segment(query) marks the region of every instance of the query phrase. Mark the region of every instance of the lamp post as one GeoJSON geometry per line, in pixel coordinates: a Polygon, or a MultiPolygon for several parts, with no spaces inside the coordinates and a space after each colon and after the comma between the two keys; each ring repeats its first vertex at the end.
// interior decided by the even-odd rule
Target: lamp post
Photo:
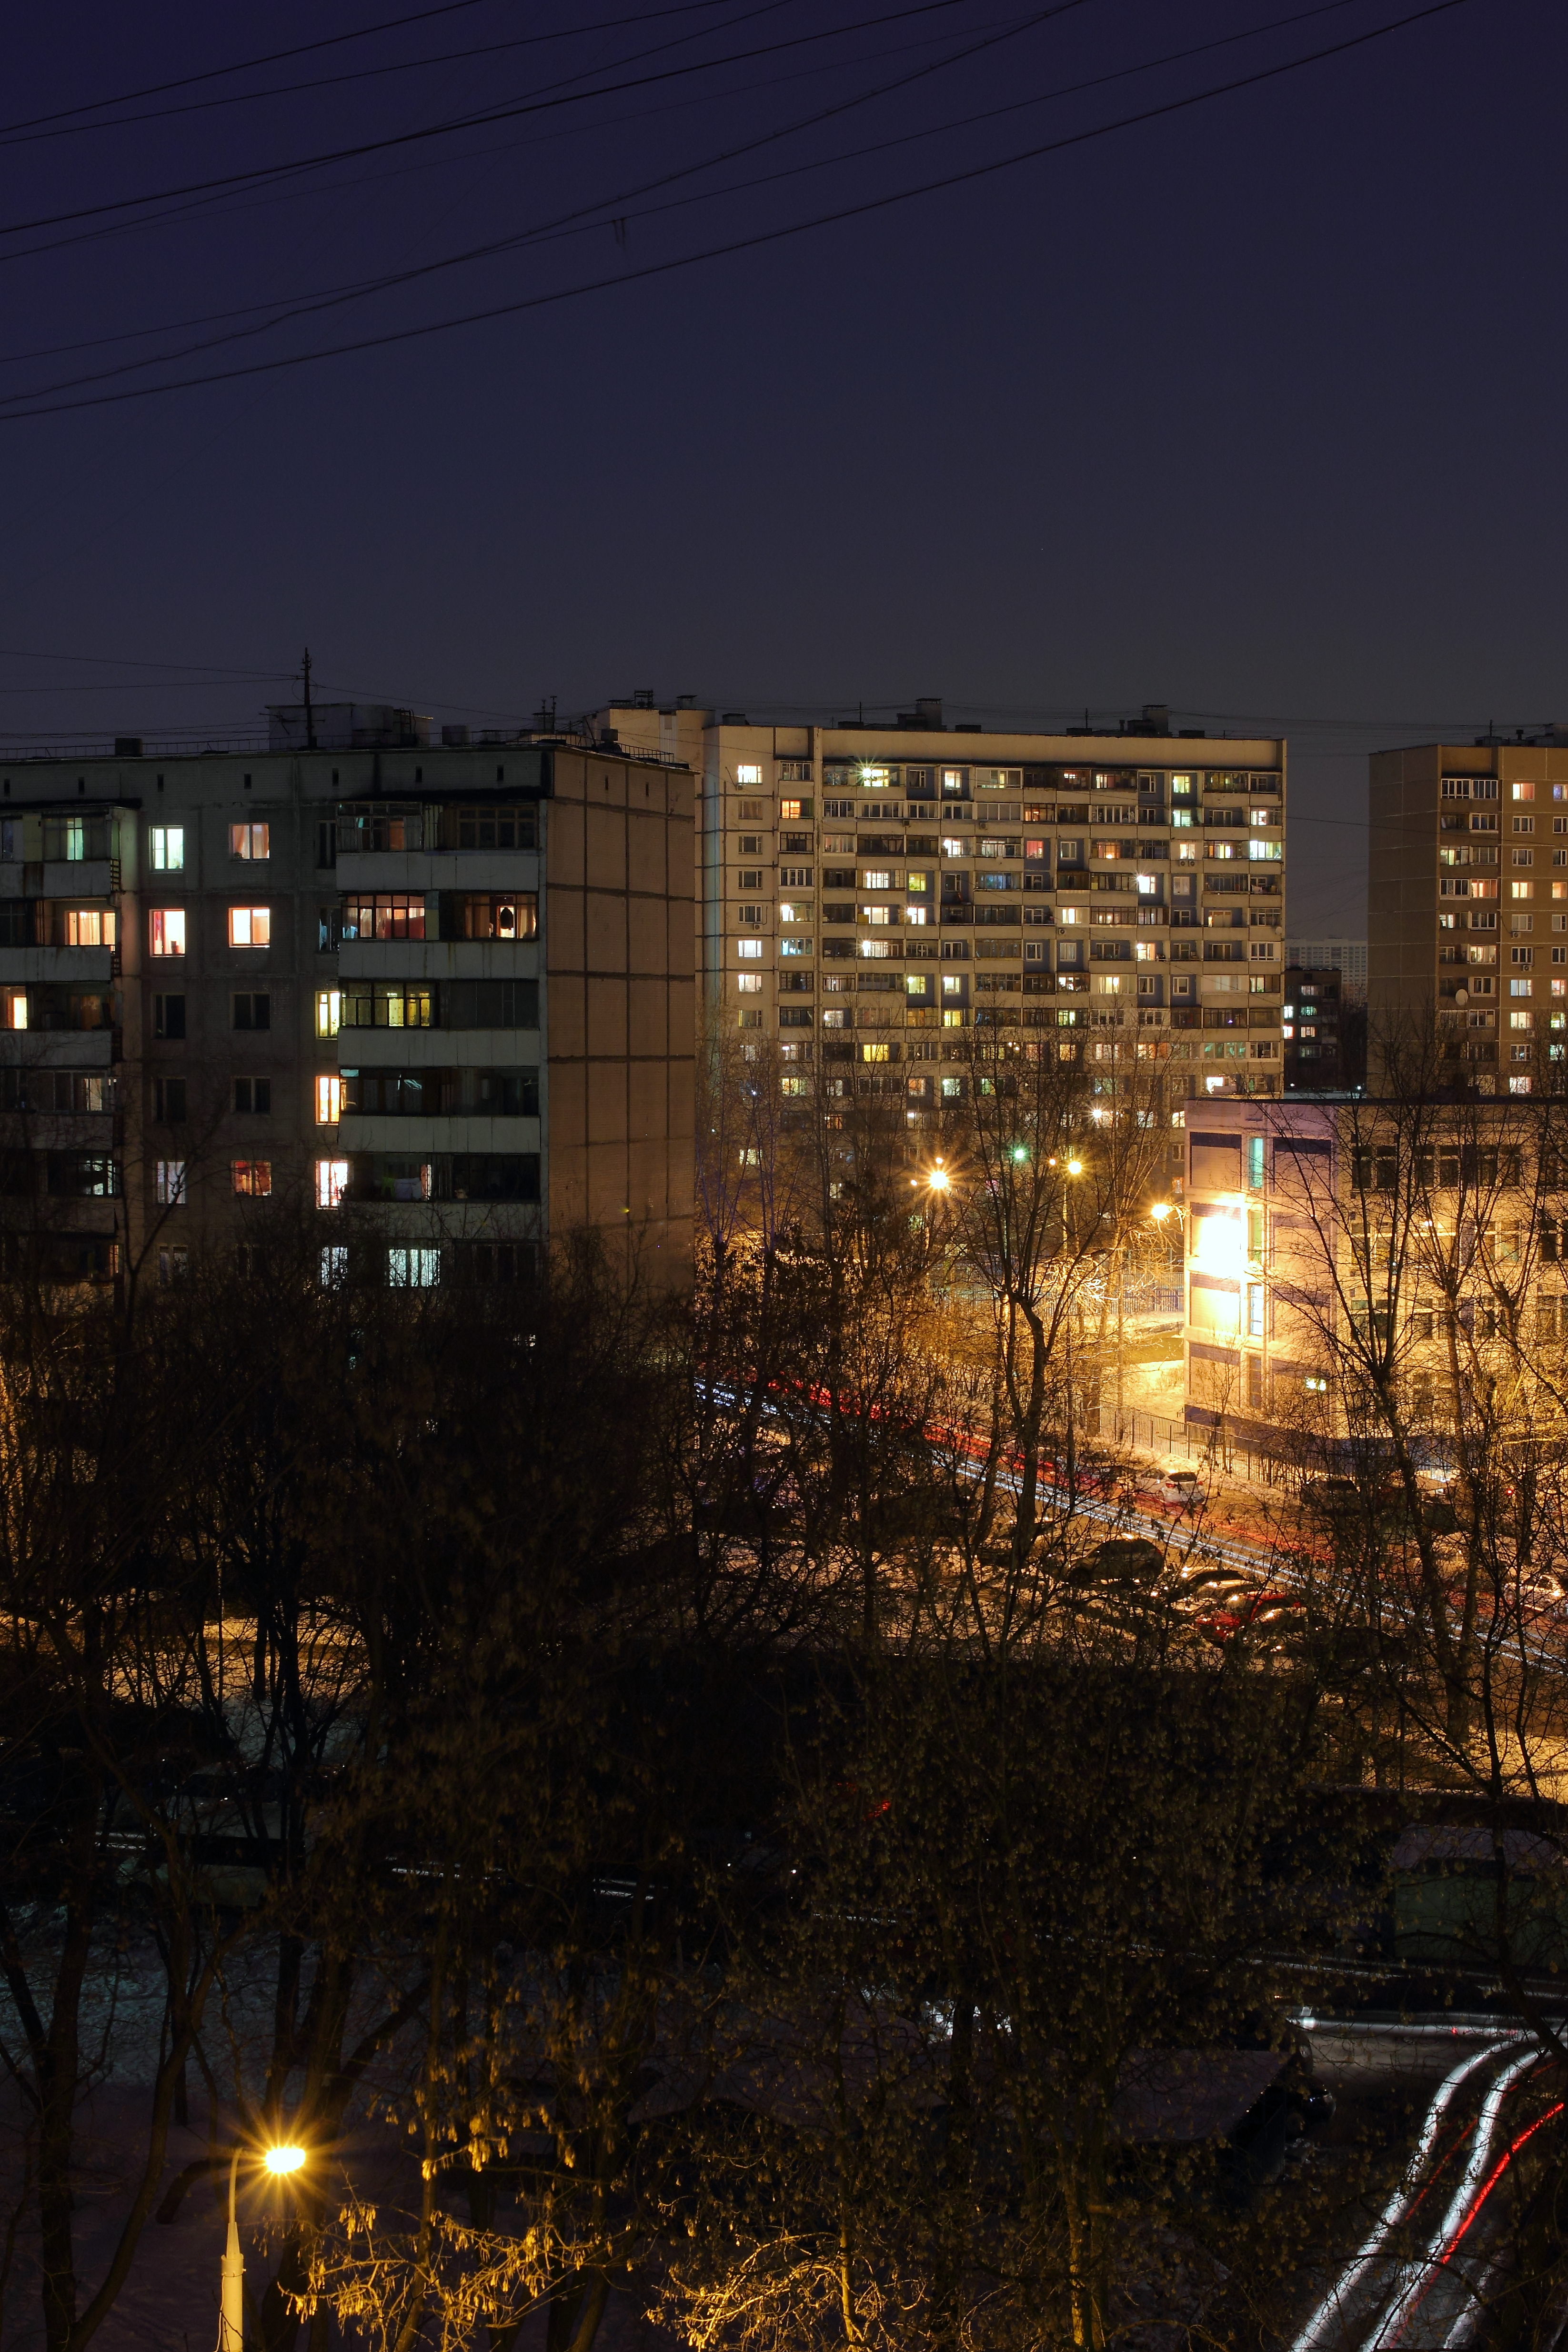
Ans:
{"type": "MultiPolygon", "coordinates": [[[[244,2352],[244,2263],[237,2220],[237,2176],[244,2144],[237,2142],[232,2154],[228,2185],[227,2234],[221,2269],[220,2322],[217,2352],[244,2352]]],[[[278,2178],[297,2172],[306,2163],[306,2150],[294,2144],[281,2144],[265,2149],[262,2158],[266,2170],[278,2178]]]]}

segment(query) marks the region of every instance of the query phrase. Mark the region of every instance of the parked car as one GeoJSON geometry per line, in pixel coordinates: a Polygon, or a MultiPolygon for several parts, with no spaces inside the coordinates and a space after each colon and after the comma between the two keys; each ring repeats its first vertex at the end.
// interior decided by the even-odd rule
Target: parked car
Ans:
{"type": "Polygon", "coordinates": [[[1082,1580],[1152,1583],[1158,1579],[1165,1564],[1165,1553],[1158,1543],[1145,1537],[1110,1538],[1094,1547],[1079,1572],[1082,1580]]]}
{"type": "Polygon", "coordinates": [[[1184,1507],[1195,1507],[1205,1496],[1206,1492],[1197,1473],[1189,1469],[1171,1469],[1162,1473],[1155,1485],[1154,1491],[1160,1501],[1184,1507]]]}

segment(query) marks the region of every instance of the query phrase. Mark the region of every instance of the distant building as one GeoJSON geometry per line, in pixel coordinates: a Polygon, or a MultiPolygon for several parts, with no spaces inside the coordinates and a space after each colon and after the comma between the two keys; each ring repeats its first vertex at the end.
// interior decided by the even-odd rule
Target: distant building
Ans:
{"type": "Polygon", "coordinates": [[[1341,974],[1343,996],[1366,994],[1368,965],[1368,944],[1365,939],[1341,937],[1287,939],[1284,950],[1286,964],[1320,969],[1331,969],[1341,974]]]}
{"type": "MultiPolygon", "coordinates": [[[[925,699],[892,724],[778,725],[644,695],[611,701],[596,720],[601,736],[677,758],[700,772],[701,974],[710,1023],[773,1045],[784,1064],[837,1066],[830,1085],[899,1099],[917,1124],[924,1108],[963,1092],[967,1031],[984,1030],[1024,1046],[1081,1037],[1090,1059],[1130,1049],[1166,1075],[1175,1095],[1278,1095],[1281,1085],[1280,984],[1285,914],[1285,743],[1171,733],[1168,712],[1152,706],[1120,733],[1027,734],[944,724],[941,700],[925,699]]],[[[784,1071],[784,1087],[805,1092],[807,1081],[784,1071]]]]}
{"type": "Polygon", "coordinates": [[[1342,973],[1332,966],[1305,966],[1292,961],[1285,966],[1282,1013],[1284,1092],[1337,1089],[1346,1082],[1342,1052],[1342,973]]]}
{"type": "Polygon", "coordinates": [[[1552,742],[1434,744],[1374,754],[1371,761],[1371,857],[1369,907],[1369,1004],[1373,1028],[1390,1021],[1436,1022],[1441,1046],[1456,1075],[1479,1091],[1531,1091],[1537,1057],[1563,1058],[1568,1000],[1568,746],[1552,742]]]}

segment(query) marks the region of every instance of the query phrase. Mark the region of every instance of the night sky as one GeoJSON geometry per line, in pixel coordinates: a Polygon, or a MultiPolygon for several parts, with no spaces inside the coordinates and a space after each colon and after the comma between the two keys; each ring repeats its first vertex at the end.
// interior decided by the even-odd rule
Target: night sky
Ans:
{"type": "Polygon", "coordinates": [[[957,185],[790,236],[770,233],[1138,114],[1409,16],[1400,0],[1091,0],[1010,12],[1002,0],[895,9],[890,0],[742,0],[657,11],[626,0],[474,1],[376,32],[375,2],[130,11],[90,1],[12,14],[0,129],[5,570],[0,587],[0,727],[12,743],[252,727],[309,640],[322,691],[391,698],[483,726],[647,686],[763,716],[873,716],[939,693],[953,716],[1022,726],[1116,718],[1158,698],[1184,724],[1292,735],[1291,930],[1362,926],[1365,751],[1374,745],[1568,719],[1563,644],[1563,132],[1568,11],[1545,0],[1467,0],[1321,62],[957,185]],[[79,403],[531,301],[490,321],[131,402],[79,403]],[[280,312],[413,269],[426,274],[290,320],[280,312]],[[366,146],[374,151],[229,187],[196,185],[366,146]],[[357,37],[237,73],[214,71],[339,34],[357,37]],[[454,268],[426,265],[528,232],[532,241],[454,268]],[[770,240],[660,274],[667,261],[763,236],[770,240]]]}

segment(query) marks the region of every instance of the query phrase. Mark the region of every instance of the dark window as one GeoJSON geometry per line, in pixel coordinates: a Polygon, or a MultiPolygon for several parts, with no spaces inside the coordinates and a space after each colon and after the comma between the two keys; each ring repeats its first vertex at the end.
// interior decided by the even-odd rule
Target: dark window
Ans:
{"type": "Polygon", "coordinates": [[[35,909],[41,902],[9,898],[0,899],[0,947],[14,948],[34,944],[37,937],[35,909]]]}
{"type": "Polygon", "coordinates": [[[531,808],[478,806],[443,809],[441,825],[443,846],[463,850],[531,850],[536,845],[536,814],[531,808]]]}
{"type": "Polygon", "coordinates": [[[182,1077],[154,1079],[154,1118],[160,1123],[183,1123],[187,1118],[187,1081],[182,1077]]]}
{"type": "Polygon", "coordinates": [[[438,1099],[440,1072],[412,1069],[374,1070],[344,1068],[341,1074],[342,1091],[342,1108],[344,1115],[397,1116],[422,1116],[434,1109],[438,1099]]]}
{"type": "Polygon", "coordinates": [[[323,820],[317,823],[316,865],[319,870],[334,867],[337,857],[337,826],[333,820],[323,820]]]}
{"type": "Polygon", "coordinates": [[[538,1027],[538,982],[532,980],[501,981],[455,981],[442,989],[442,1022],[445,1026],[457,1029],[533,1029],[538,1027]]]}
{"type": "Polygon", "coordinates": [[[451,1162],[451,1189],[454,1199],[520,1202],[537,1202],[540,1196],[540,1161],[538,1154],[476,1154],[455,1156],[451,1162]]]}
{"type": "Polygon", "coordinates": [[[47,1154],[47,1191],[52,1196],[69,1198],[113,1198],[118,1192],[117,1171],[113,1160],[107,1155],[79,1154],[55,1151],[47,1154]]]}
{"type": "Polygon", "coordinates": [[[154,996],[154,1035],[161,1040],[183,1040],[186,1037],[186,1000],[184,994],[159,994],[154,996]]]}
{"type": "Polygon", "coordinates": [[[452,1273],[457,1283],[471,1286],[517,1286],[532,1284],[536,1277],[536,1246],[530,1243],[458,1243],[454,1246],[452,1273]]]}
{"type": "Polygon", "coordinates": [[[340,909],[333,906],[318,908],[318,951],[321,953],[336,953],[342,933],[342,917],[340,909]]]}
{"type": "Polygon", "coordinates": [[[237,1031],[268,1031],[270,1027],[270,994],[266,992],[239,992],[233,995],[233,1027],[237,1031]]]}
{"type": "Polygon", "coordinates": [[[233,1083],[233,1107],[236,1113],[267,1115],[271,1112],[271,1086],[269,1076],[237,1076],[233,1083]]]}

